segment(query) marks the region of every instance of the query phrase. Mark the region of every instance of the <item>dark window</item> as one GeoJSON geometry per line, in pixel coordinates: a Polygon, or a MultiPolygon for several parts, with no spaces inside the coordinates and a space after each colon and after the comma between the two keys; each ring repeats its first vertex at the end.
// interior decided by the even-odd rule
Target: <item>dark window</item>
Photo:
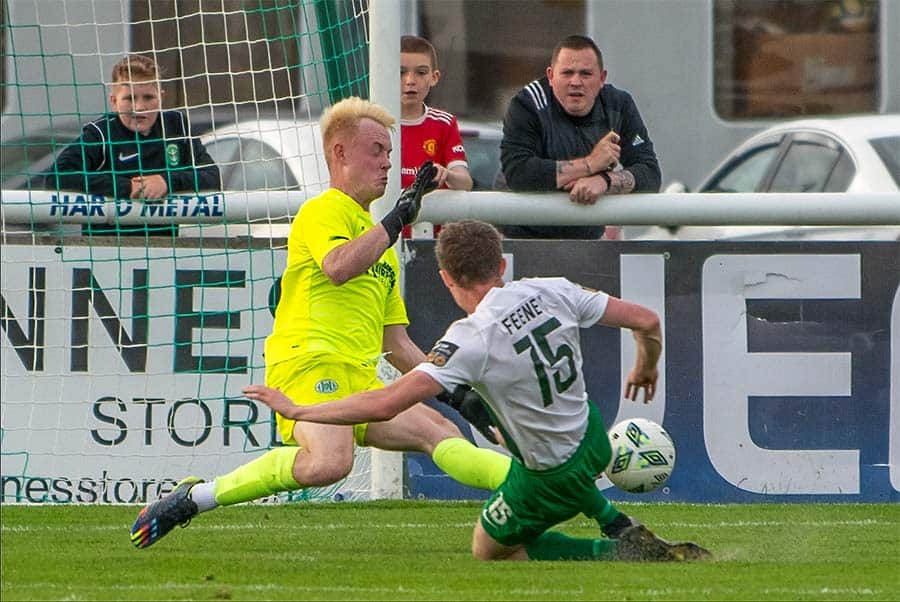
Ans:
{"type": "Polygon", "coordinates": [[[462,132],[462,139],[466,152],[468,168],[473,179],[473,190],[491,190],[495,179],[500,169],[500,138],[484,138],[477,135],[467,135],[462,132]]]}
{"type": "Polygon", "coordinates": [[[877,111],[879,80],[879,22],[880,0],[720,0],[714,0],[715,108],[722,118],[755,118],[877,111]]]}
{"type": "Polygon", "coordinates": [[[519,89],[534,79],[543,75],[555,44],[567,35],[584,32],[587,26],[586,0],[425,0],[418,3],[420,11],[420,34],[430,40],[437,52],[439,68],[443,73],[441,81],[431,92],[428,99],[430,105],[445,108],[457,115],[473,118],[493,118],[503,115],[510,98],[519,89]]]}

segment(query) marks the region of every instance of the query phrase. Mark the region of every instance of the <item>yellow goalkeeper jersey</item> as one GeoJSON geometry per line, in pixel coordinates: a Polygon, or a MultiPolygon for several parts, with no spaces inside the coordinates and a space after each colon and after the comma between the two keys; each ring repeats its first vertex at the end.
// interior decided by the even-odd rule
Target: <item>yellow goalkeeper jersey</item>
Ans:
{"type": "Polygon", "coordinates": [[[382,351],[383,329],[386,325],[409,324],[404,303],[399,291],[399,262],[393,247],[389,248],[369,270],[339,286],[333,285],[321,268],[324,257],[334,248],[359,236],[374,226],[370,214],[351,198],[339,190],[332,188],[303,204],[292,224],[288,242],[287,264],[282,277],[280,299],[277,306],[273,330],[265,345],[265,358],[267,366],[300,355],[326,356],[351,362],[375,362],[382,351]]]}

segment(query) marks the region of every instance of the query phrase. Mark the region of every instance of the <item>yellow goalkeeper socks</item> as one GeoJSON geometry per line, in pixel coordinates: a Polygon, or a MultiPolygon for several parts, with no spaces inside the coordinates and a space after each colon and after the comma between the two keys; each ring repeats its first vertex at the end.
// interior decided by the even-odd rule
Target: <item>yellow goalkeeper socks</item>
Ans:
{"type": "Polygon", "coordinates": [[[285,446],[273,448],[258,458],[239,467],[226,475],[216,478],[215,483],[215,501],[220,505],[228,505],[255,500],[262,497],[301,488],[293,477],[293,468],[295,457],[301,448],[293,446],[285,446]]]}
{"type": "Polygon", "coordinates": [[[436,465],[448,475],[462,484],[481,489],[493,490],[503,483],[509,470],[511,459],[492,450],[478,448],[464,438],[449,438],[442,441],[435,447],[432,458],[436,465]]]}

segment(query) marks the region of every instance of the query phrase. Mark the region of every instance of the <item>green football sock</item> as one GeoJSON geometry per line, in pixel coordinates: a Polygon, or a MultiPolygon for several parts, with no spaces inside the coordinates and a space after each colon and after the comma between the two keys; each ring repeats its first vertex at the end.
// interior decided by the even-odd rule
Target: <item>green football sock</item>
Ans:
{"type": "Polygon", "coordinates": [[[481,489],[494,490],[502,484],[509,470],[511,459],[504,455],[491,450],[478,448],[467,440],[463,438],[449,438],[442,441],[435,447],[432,458],[436,465],[448,475],[462,484],[481,489]]]}
{"type": "Polygon", "coordinates": [[[584,514],[590,518],[596,520],[599,526],[603,529],[613,522],[619,516],[620,512],[598,489],[592,501],[592,507],[584,510],[584,514]]]}
{"type": "Polygon", "coordinates": [[[530,560],[615,560],[616,540],[600,539],[573,538],[556,531],[547,531],[525,546],[530,560]]]}
{"type": "Polygon", "coordinates": [[[215,479],[215,501],[222,506],[251,501],[266,496],[282,492],[295,490],[301,487],[295,480],[292,473],[295,457],[301,448],[292,446],[273,448],[261,456],[223,476],[215,479]]]}

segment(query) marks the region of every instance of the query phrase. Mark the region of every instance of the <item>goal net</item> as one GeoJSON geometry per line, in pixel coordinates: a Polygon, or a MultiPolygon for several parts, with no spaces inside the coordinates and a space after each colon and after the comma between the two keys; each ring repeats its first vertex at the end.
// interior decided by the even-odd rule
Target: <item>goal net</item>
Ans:
{"type": "MultiPolygon", "coordinates": [[[[155,499],[186,474],[209,478],[226,473],[280,443],[269,410],[240,396],[244,384],[264,381],[263,342],[271,331],[279,279],[285,263],[288,221],[302,201],[328,186],[316,124],[321,109],[343,96],[368,94],[368,3],[364,0],[200,0],[191,2],[108,0],[3,0],[2,7],[2,246],[0,320],[2,347],[2,421],[0,429],[3,503],[140,503],[155,499]],[[109,93],[112,65],[133,52],[154,59],[160,68],[164,109],[182,111],[219,167],[225,192],[170,197],[158,203],[108,198],[80,191],[47,190],[46,179],[59,152],[79,136],[83,125],[110,111],[109,93]],[[236,216],[230,198],[242,199],[236,216]]],[[[368,499],[373,488],[370,453],[360,448],[353,474],[339,484],[278,497],[282,500],[368,499]]]]}

